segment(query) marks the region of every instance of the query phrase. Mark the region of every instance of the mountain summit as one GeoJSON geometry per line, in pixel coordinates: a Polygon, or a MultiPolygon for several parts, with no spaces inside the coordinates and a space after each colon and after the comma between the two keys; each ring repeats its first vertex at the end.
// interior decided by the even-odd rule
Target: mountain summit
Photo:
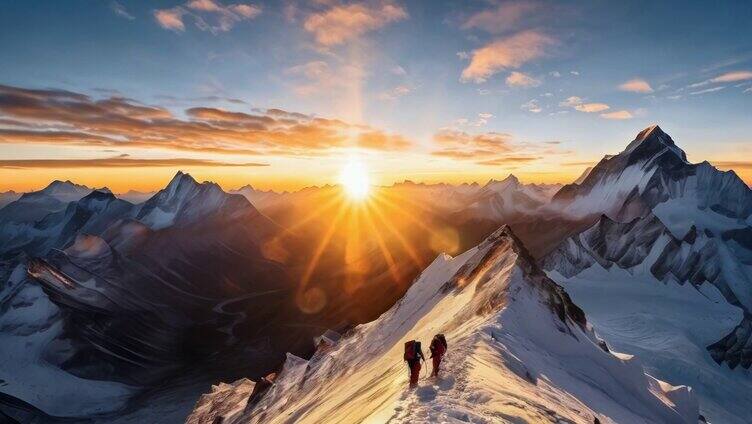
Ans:
{"type": "Polygon", "coordinates": [[[235,216],[241,213],[256,212],[255,208],[242,195],[225,193],[216,183],[210,182],[198,183],[193,177],[188,174],[178,171],[169,184],[142,205],[136,216],[138,220],[155,230],[165,228],[169,226],[197,222],[202,218],[217,213],[235,216]]]}
{"type": "MultiPolygon", "coordinates": [[[[727,217],[745,219],[752,214],[752,194],[746,184],[731,171],[721,172],[708,163],[692,164],[687,162],[686,155],[659,126],[655,125],[641,131],[622,153],[602,159],[579,183],[564,186],[552,199],[552,209],[577,217],[597,216],[605,214],[616,220],[625,222],[639,216],[646,216],[652,209],[660,204],[677,212],[675,208],[682,208],[686,211],[701,210],[710,210],[727,217]]],[[[673,219],[665,219],[664,222],[678,222],[673,219]]]]}

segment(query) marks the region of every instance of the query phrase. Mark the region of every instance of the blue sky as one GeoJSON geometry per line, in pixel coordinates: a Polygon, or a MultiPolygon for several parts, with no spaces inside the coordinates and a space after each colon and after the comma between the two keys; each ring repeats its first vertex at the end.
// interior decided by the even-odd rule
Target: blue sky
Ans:
{"type": "MultiPolygon", "coordinates": [[[[117,153],[141,158],[204,157],[223,162],[267,162],[243,175],[269,187],[324,183],[345,158],[361,154],[383,183],[408,178],[428,180],[481,180],[513,172],[530,181],[567,180],[581,171],[584,163],[621,150],[641,128],[657,122],[686,150],[692,160],[710,160],[750,178],[752,143],[752,2],[614,2],[480,1],[476,2],[420,1],[304,2],[134,1],[120,0],[116,2],[68,1],[6,2],[0,15],[0,84],[21,89],[62,89],[100,99],[114,96],[170,111],[175,120],[188,120],[186,109],[197,106],[259,115],[272,108],[348,122],[348,135],[363,126],[406,139],[411,146],[397,149],[377,143],[364,154],[358,142],[302,152],[283,152],[288,143],[250,155],[228,152],[176,151],[170,148],[138,148],[122,143],[107,147],[49,142],[31,145],[17,138],[0,143],[0,154],[10,159],[98,158],[117,153]],[[286,176],[301,163],[311,168],[310,175],[286,176]]],[[[105,130],[42,118],[46,125],[99,133],[105,130]]],[[[212,166],[200,171],[221,180],[238,171],[212,166]]],[[[37,177],[72,171],[38,168],[25,172],[37,177]]],[[[0,117],[17,118],[12,110],[0,111],[0,117]]],[[[123,134],[107,134],[118,140],[128,141],[123,134]]]]}

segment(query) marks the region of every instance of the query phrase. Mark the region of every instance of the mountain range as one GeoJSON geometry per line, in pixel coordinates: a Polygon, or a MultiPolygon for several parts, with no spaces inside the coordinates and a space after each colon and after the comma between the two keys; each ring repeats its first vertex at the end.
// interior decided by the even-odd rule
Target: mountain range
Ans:
{"type": "Polygon", "coordinates": [[[423,184],[410,181],[376,189],[367,215],[337,208],[338,187],[329,186],[279,193],[245,187],[229,192],[180,172],[158,193],[119,195],[58,180],[39,192],[0,195],[6,204],[0,208],[0,344],[11,347],[0,353],[0,413],[19,422],[82,421],[108,422],[181,421],[191,412],[189,422],[287,422],[429,421],[504,422],[683,422],[744,423],[752,421],[747,407],[752,396],[752,191],[733,171],[721,172],[707,162],[693,164],[667,133],[655,125],[640,131],[621,153],[605,157],[574,182],[564,186],[523,184],[514,176],[484,184],[423,184]],[[434,332],[444,332],[450,341],[447,376],[408,393],[400,349],[407,338],[429,339],[434,332]],[[279,376],[263,397],[246,402],[258,379],[276,368],[279,376]],[[330,327],[343,335],[324,346],[309,342],[330,327]],[[353,237],[352,222],[378,231],[353,237]],[[199,398],[216,381],[230,381],[199,398]]]}

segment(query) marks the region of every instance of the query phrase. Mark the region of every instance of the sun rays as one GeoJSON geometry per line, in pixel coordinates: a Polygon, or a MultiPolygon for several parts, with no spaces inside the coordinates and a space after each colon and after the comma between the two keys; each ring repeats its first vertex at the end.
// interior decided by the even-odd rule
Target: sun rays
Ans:
{"type": "MultiPolygon", "coordinates": [[[[409,282],[409,276],[425,267],[435,255],[443,251],[452,254],[456,253],[457,241],[451,235],[453,230],[439,231],[431,225],[423,222],[424,208],[405,194],[397,194],[381,187],[368,187],[365,193],[361,187],[345,187],[331,187],[327,193],[316,198],[300,220],[287,229],[291,237],[303,233],[316,236],[307,255],[298,256],[300,281],[296,298],[298,308],[307,313],[313,314],[322,310],[332,299],[326,296],[350,296],[364,288],[403,291],[409,282]],[[431,242],[421,244],[419,240],[431,242]]],[[[361,176],[349,170],[342,175],[354,176],[359,185],[361,176]]],[[[278,246],[286,243],[275,241],[278,246]]]]}

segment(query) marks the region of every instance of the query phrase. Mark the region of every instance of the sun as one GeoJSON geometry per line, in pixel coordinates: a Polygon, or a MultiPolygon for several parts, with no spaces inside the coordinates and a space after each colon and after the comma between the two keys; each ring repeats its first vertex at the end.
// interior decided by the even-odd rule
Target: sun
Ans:
{"type": "Polygon", "coordinates": [[[350,160],[341,171],[340,178],[340,182],[347,196],[354,200],[362,200],[369,196],[370,188],[370,179],[366,168],[359,160],[350,160]]]}

